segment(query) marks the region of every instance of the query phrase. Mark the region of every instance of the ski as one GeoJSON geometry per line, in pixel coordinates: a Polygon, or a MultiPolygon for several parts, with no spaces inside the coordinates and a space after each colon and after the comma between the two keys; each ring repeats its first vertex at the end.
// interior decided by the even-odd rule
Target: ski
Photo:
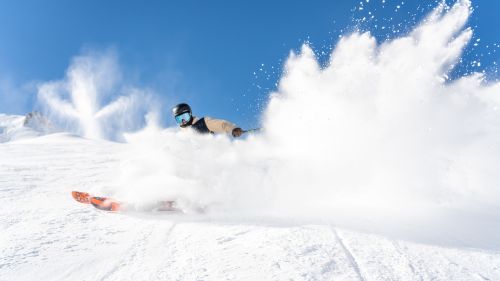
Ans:
{"type": "Polygon", "coordinates": [[[72,191],[72,197],[78,202],[85,204],[90,204],[90,197],[91,197],[89,193],[76,191],[72,191]]]}
{"type": "MultiPolygon", "coordinates": [[[[114,212],[132,211],[131,204],[127,204],[107,197],[98,196],[94,196],[86,192],[72,191],[71,193],[74,200],[80,203],[84,204],[88,204],[92,206],[97,209],[105,211],[114,212]]],[[[155,205],[151,210],[155,211],[168,212],[183,212],[182,209],[178,208],[175,201],[158,201],[155,205]]]]}
{"type": "Polygon", "coordinates": [[[103,197],[90,197],[90,204],[94,207],[100,210],[117,212],[121,210],[125,210],[126,209],[122,208],[122,204],[119,202],[109,198],[103,197]]]}

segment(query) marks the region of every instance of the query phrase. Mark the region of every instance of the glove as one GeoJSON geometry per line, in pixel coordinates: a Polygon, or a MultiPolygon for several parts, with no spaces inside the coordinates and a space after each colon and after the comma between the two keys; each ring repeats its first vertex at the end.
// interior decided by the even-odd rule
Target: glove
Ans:
{"type": "Polygon", "coordinates": [[[245,132],[240,128],[234,128],[232,131],[232,136],[235,137],[239,137],[245,132]]]}

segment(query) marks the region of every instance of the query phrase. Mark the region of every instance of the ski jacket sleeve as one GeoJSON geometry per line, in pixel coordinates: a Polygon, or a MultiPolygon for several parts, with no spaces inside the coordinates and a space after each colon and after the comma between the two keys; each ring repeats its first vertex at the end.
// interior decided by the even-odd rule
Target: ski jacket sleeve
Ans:
{"type": "Polygon", "coordinates": [[[231,134],[234,128],[235,130],[236,126],[236,125],[225,120],[218,119],[214,119],[210,117],[205,117],[205,121],[207,126],[209,130],[215,133],[224,133],[231,134]]]}

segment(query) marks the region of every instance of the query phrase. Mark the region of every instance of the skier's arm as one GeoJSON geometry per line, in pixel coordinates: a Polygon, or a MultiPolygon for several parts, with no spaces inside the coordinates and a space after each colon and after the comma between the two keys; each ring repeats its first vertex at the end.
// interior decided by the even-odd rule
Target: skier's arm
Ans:
{"type": "Polygon", "coordinates": [[[225,133],[234,135],[233,131],[235,130],[237,131],[242,130],[239,128],[234,124],[225,120],[218,119],[214,119],[209,117],[205,117],[205,122],[209,130],[215,133],[225,133]]]}

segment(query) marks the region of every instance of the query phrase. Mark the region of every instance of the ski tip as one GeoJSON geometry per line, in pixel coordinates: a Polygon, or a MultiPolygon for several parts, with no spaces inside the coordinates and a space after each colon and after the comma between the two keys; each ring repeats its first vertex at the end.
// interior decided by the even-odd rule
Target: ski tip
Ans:
{"type": "Polygon", "coordinates": [[[90,204],[91,204],[96,208],[102,210],[109,211],[113,211],[115,212],[120,211],[121,208],[120,203],[117,202],[105,197],[90,197],[90,204]]]}
{"type": "Polygon", "coordinates": [[[90,204],[90,194],[85,192],[73,191],[71,193],[73,198],[78,202],[85,204],[90,204]]]}

